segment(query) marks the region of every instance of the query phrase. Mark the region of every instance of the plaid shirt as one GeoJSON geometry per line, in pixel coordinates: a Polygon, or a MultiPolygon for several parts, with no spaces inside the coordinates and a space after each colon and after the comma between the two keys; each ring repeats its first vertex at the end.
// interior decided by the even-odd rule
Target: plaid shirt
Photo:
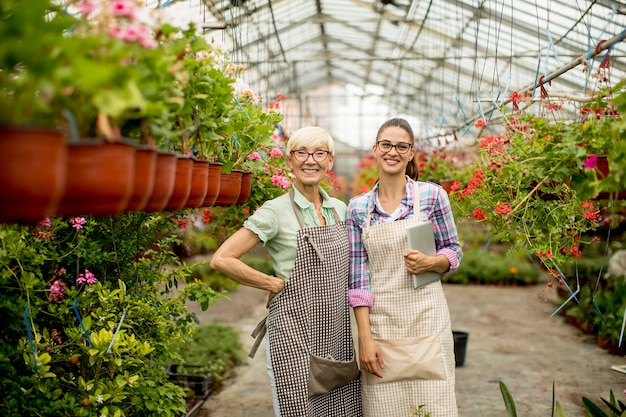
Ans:
{"type": "MultiPolygon", "coordinates": [[[[378,182],[371,191],[352,198],[348,206],[347,224],[349,233],[350,245],[350,273],[348,299],[351,307],[366,306],[372,307],[374,300],[369,279],[368,256],[362,241],[362,233],[366,226],[368,211],[371,212],[371,225],[381,224],[392,220],[390,215],[378,210],[376,203],[378,196],[378,182]]],[[[463,255],[448,197],[440,186],[427,182],[419,182],[420,200],[420,209],[423,220],[432,220],[437,250],[437,255],[444,254],[450,262],[450,268],[446,275],[455,272],[458,268],[463,255]]],[[[413,207],[415,186],[408,176],[405,194],[400,203],[398,221],[414,217],[413,207]]]]}

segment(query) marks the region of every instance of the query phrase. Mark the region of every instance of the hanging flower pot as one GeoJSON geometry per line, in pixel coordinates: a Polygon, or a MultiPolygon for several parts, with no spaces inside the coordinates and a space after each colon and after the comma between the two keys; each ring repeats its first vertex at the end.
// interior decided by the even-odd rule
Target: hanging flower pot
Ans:
{"type": "MultiPolygon", "coordinates": [[[[610,168],[608,159],[607,155],[598,155],[597,157],[595,166],[596,174],[599,180],[604,180],[609,176],[610,172],[610,168]]],[[[626,199],[626,190],[623,190],[615,192],[607,192],[609,191],[600,192],[596,198],[598,200],[615,198],[618,199],[626,199]]]]}
{"type": "Polygon", "coordinates": [[[215,162],[210,162],[209,165],[208,177],[207,192],[204,201],[200,207],[210,207],[214,205],[220,191],[221,179],[221,170],[222,164],[215,162]]]}
{"type": "Polygon", "coordinates": [[[56,131],[0,126],[0,222],[9,223],[18,222],[35,223],[50,215],[54,215],[65,188],[67,157],[67,149],[62,135],[56,131]]]}
{"type": "Polygon", "coordinates": [[[66,189],[58,209],[57,215],[64,216],[75,216],[82,215],[105,216],[120,214],[125,210],[130,199],[134,184],[135,160],[136,148],[132,145],[120,142],[110,143],[99,141],[86,141],[68,144],[67,176],[66,189]]]}
{"type": "Polygon", "coordinates": [[[243,172],[242,174],[241,189],[240,194],[235,204],[239,205],[247,202],[251,192],[252,182],[252,172],[243,172]]]}
{"type": "Polygon", "coordinates": [[[220,182],[220,189],[219,194],[214,204],[216,206],[233,206],[237,201],[241,191],[242,171],[238,170],[233,170],[229,173],[221,173],[220,182]]]}
{"type": "Polygon", "coordinates": [[[180,210],[185,206],[191,190],[191,183],[193,163],[193,158],[186,156],[178,156],[176,163],[176,172],[173,192],[168,202],[165,207],[165,210],[172,211],[180,210]]]}
{"type": "Polygon", "coordinates": [[[143,210],[146,212],[157,212],[163,210],[171,197],[173,191],[176,175],[177,158],[176,154],[167,152],[159,152],[157,156],[157,165],[154,180],[154,187],[146,205],[143,210]]]}
{"type": "Polygon", "coordinates": [[[139,147],[136,152],[135,163],[135,177],[132,194],[125,211],[140,211],[144,209],[148,202],[154,187],[154,179],[156,171],[158,154],[156,150],[148,147],[139,147]]]}
{"type": "Polygon", "coordinates": [[[191,187],[190,193],[186,203],[185,202],[184,208],[197,208],[201,206],[205,199],[207,192],[209,168],[209,163],[205,160],[196,160],[194,159],[192,164],[191,187]]]}

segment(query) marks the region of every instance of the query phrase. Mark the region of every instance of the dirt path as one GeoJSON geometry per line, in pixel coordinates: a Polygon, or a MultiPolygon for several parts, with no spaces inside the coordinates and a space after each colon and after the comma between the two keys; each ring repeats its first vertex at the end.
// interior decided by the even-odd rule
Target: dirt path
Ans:
{"type": "MultiPolygon", "coordinates": [[[[626,358],[612,355],[597,347],[594,337],[585,335],[559,317],[549,317],[558,306],[553,294],[548,294],[548,301],[539,296],[544,286],[522,287],[468,286],[444,285],[452,317],[453,329],[469,333],[465,365],[456,369],[457,397],[460,417],[504,417],[506,413],[498,383],[500,379],[507,384],[517,404],[519,417],[550,417],[552,398],[552,384],[555,384],[556,398],[563,407],[568,417],[584,417],[581,399],[584,395],[599,404],[600,397],[608,398],[611,388],[618,399],[625,401],[626,375],[611,371],[610,366],[616,364],[626,364],[626,358]]],[[[270,394],[265,366],[265,351],[262,345],[254,359],[248,359],[246,364],[237,369],[237,376],[226,383],[222,391],[208,399],[197,416],[204,417],[273,417],[270,394]]],[[[252,342],[251,333],[258,320],[265,314],[265,294],[258,290],[242,287],[229,295],[232,301],[222,301],[199,315],[203,322],[217,322],[234,326],[239,331],[246,353],[252,342]]]]}

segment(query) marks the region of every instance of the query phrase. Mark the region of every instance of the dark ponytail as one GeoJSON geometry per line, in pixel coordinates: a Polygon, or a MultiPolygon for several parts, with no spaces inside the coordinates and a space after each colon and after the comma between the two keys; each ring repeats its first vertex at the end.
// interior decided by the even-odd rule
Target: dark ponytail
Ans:
{"type": "MultiPolygon", "coordinates": [[[[409,123],[405,119],[399,118],[392,118],[383,123],[379,128],[376,137],[376,141],[378,141],[383,130],[384,130],[390,127],[398,127],[406,131],[409,135],[411,139],[411,143],[414,144],[415,140],[414,134],[412,129],[409,123]]],[[[417,156],[410,160],[406,168],[405,172],[411,179],[416,180],[418,179],[418,168],[416,160],[417,156]]]]}

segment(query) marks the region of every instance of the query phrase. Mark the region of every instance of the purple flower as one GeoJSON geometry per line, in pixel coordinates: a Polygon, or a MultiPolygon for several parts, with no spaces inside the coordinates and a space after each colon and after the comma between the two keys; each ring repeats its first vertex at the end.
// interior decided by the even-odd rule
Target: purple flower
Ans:
{"type": "Polygon", "coordinates": [[[70,222],[75,229],[78,230],[82,229],[84,224],[86,223],[86,219],[83,217],[75,217],[70,219],[70,222]]]}
{"type": "Polygon", "coordinates": [[[584,168],[591,169],[595,169],[597,162],[598,158],[596,155],[592,154],[585,160],[583,164],[584,168]]]}

